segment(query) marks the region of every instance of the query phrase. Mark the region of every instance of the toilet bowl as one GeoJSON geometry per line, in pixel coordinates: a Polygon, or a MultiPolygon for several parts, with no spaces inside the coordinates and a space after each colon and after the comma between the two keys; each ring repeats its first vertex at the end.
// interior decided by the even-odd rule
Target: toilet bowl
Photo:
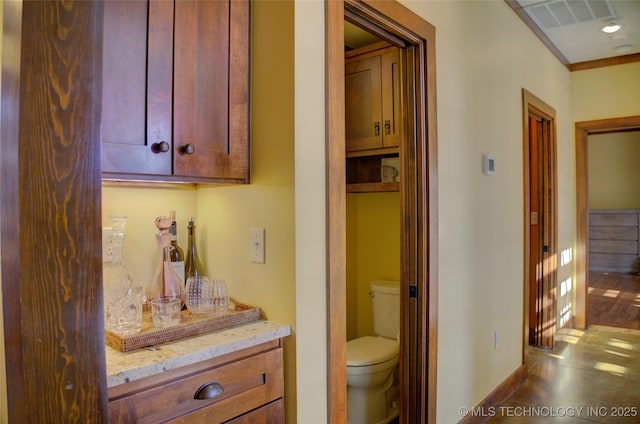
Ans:
{"type": "Polygon", "coordinates": [[[382,424],[387,423],[397,415],[397,399],[392,395],[398,390],[392,390],[394,386],[394,372],[399,360],[399,345],[397,341],[378,337],[367,336],[347,342],[347,398],[348,402],[347,419],[348,424],[382,424]]]}
{"type": "Polygon", "coordinates": [[[399,282],[394,282],[377,280],[371,283],[374,315],[374,331],[378,336],[365,336],[348,341],[346,346],[347,356],[347,424],[386,424],[395,418],[398,414],[398,392],[396,374],[397,365],[399,360],[399,345],[397,337],[399,329],[399,282]]]}

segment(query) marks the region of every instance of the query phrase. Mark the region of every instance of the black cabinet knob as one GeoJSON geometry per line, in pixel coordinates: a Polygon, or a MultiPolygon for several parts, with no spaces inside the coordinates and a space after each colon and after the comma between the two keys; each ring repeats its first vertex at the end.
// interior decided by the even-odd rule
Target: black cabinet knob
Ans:
{"type": "Polygon", "coordinates": [[[167,141],[163,141],[161,142],[152,144],[151,149],[153,153],[165,153],[169,151],[170,149],[170,145],[167,141]]]}
{"type": "Polygon", "coordinates": [[[190,155],[194,153],[195,149],[193,145],[194,144],[188,143],[183,148],[184,155],[185,154],[190,155]]]}

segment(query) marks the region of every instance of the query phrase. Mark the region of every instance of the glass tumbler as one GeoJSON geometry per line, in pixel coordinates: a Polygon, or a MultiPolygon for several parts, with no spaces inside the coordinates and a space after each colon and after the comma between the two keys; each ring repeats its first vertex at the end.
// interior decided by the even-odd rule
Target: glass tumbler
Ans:
{"type": "Polygon", "coordinates": [[[218,280],[213,280],[213,315],[219,316],[226,314],[229,310],[230,300],[225,280],[218,280]]]}
{"type": "Polygon", "coordinates": [[[197,275],[188,278],[186,283],[185,292],[185,305],[190,312],[194,314],[213,314],[214,298],[214,284],[207,276],[197,275]]]}
{"type": "Polygon", "coordinates": [[[123,335],[128,335],[140,332],[142,327],[142,311],[143,307],[142,286],[134,286],[132,287],[108,290],[104,292],[105,310],[105,328],[118,334],[123,335]]]}

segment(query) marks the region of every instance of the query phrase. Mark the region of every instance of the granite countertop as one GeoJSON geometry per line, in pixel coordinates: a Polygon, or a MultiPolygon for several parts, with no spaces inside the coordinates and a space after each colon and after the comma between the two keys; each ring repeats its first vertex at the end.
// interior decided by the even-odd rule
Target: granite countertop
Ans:
{"type": "Polygon", "coordinates": [[[267,321],[257,321],[237,326],[150,347],[127,352],[121,352],[106,345],[106,360],[107,382],[108,388],[195,363],[288,336],[292,333],[290,326],[267,321]]]}

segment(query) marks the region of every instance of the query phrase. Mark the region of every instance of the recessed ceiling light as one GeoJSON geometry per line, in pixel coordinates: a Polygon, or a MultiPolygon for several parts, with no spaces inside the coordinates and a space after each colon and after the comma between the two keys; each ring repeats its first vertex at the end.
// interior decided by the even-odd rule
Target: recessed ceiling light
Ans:
{"type": "Polygon", "coordinates": [[[616,22],[611,22],[601,28],[602,31],[608,34],[614,33],[621,29],[622,25],[616,22]]]}

